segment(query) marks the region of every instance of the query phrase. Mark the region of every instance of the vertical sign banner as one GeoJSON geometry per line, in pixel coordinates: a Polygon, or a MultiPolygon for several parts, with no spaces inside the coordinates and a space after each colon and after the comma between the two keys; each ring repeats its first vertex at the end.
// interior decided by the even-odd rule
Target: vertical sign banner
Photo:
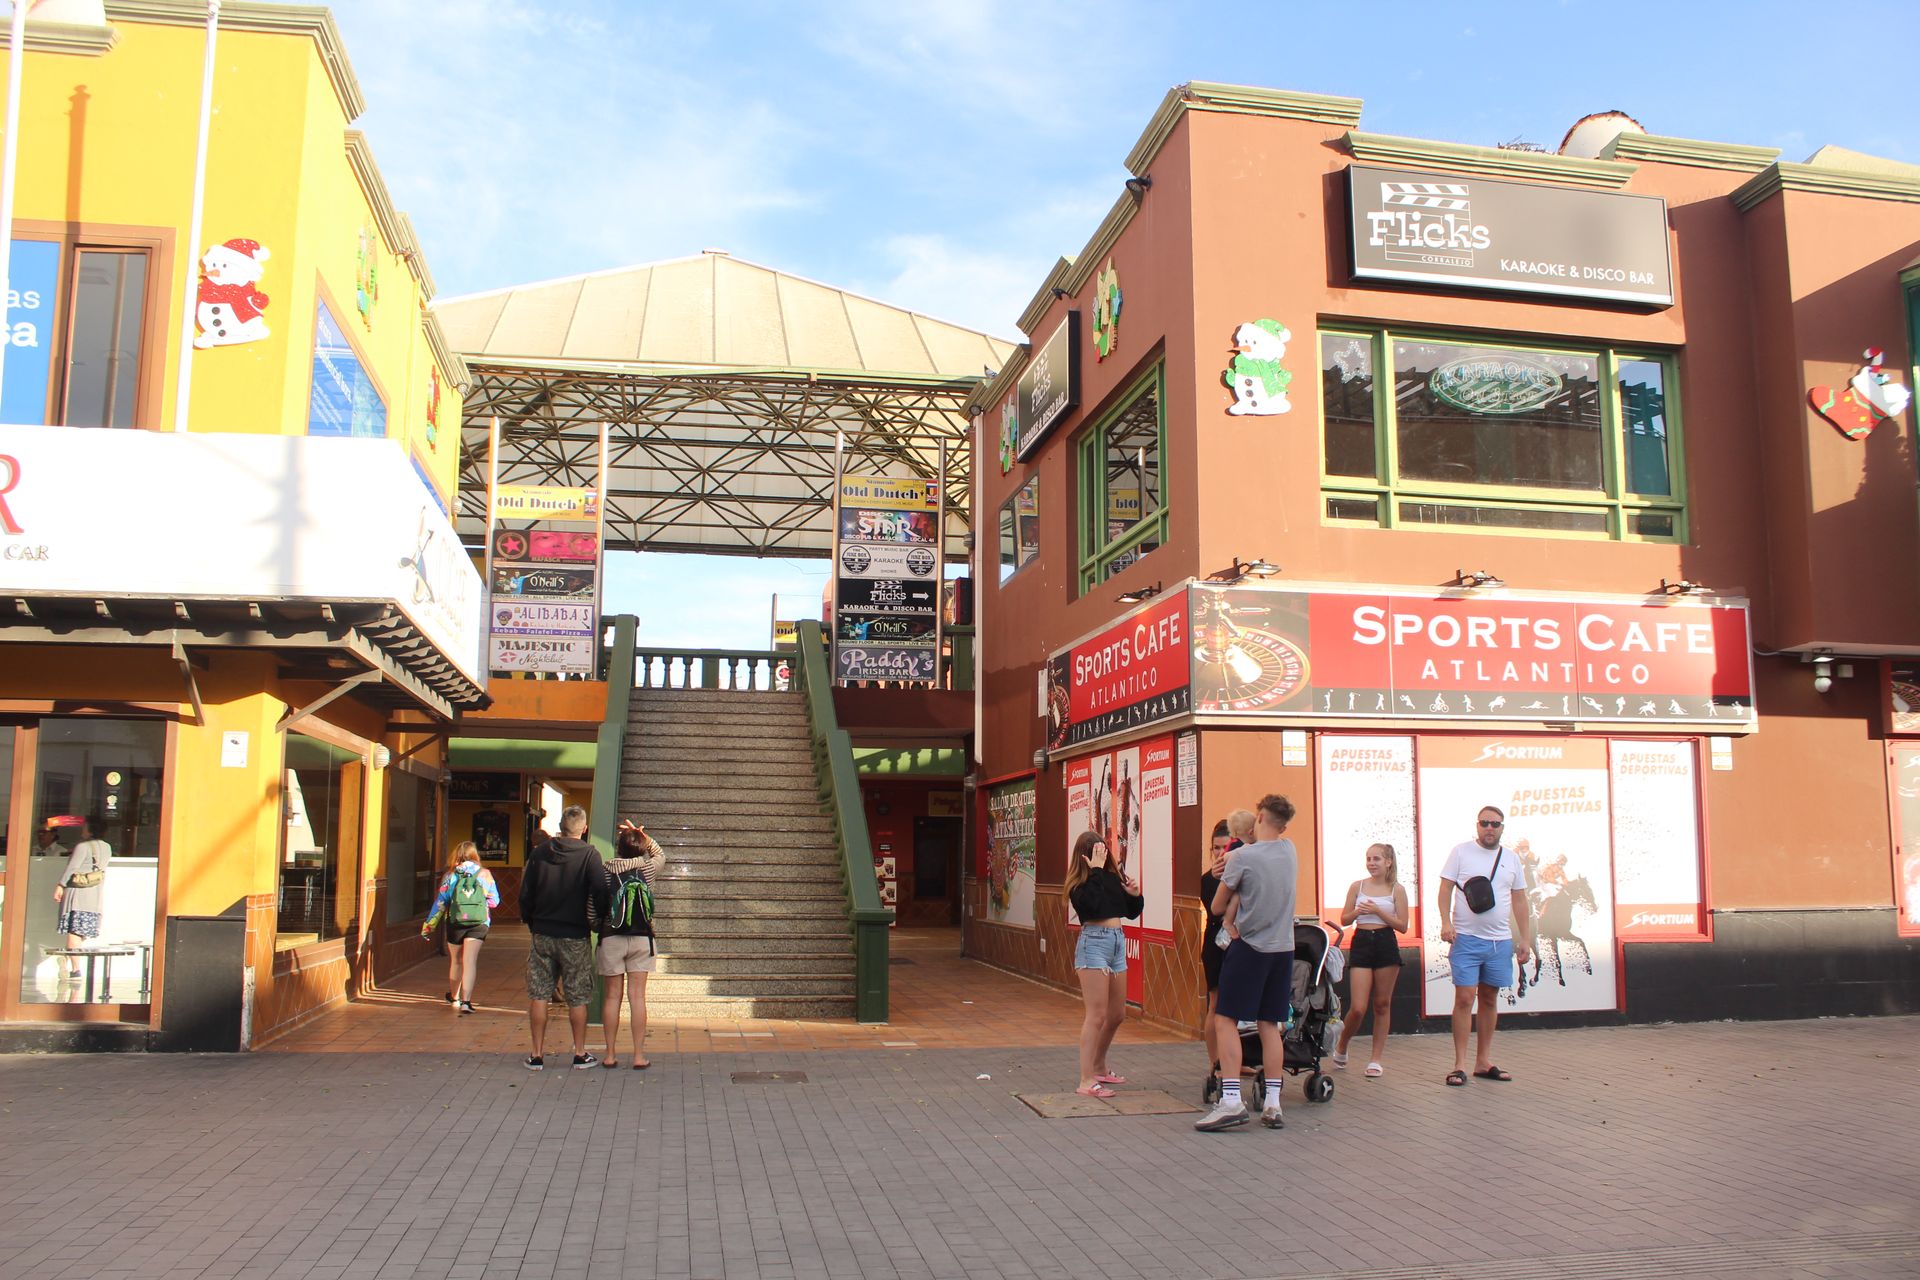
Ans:
{"type": "MultiPolygon", "coordinates": [[[[1143,1000],[1144,965],[1140,952],[1145,941],[1167,946],[1172,941],[1174,856],[1173,837],[1175,742],[1171,734],[1072,761],[1067,767],[1068,817],[1067,857],[1083,831],[1097,831],[1113,851],[1123,873],[1138,880],[1145,903],[1140,919],[1126,923],[1129,1001],[1143,1000]]],[[[1068,903],[1068,922],[1077,926],[1079,921],[1068,903]]]]}
{"type": "Polygon", "coordinates": [[[988,919],[994,923],[1029,929],[1035,928],[1034,906],[1036,881],[1035,780],[1029,779],[989,788],[988,799],[988,919]]]}
{"type": "Polygon", "coordinates": [[[1069,311],[1048,338],[1034,346],[1028,363],[1017,381],[1014,404],[1016,425],[1015,459],[1022,462],[1029,460],[1056,425],[1080,402],[1080,372],[1077,311],[1069,311]]]}
{"type": "Polygon", "coordinates": [[[1895,856],[1895,902],[1899,936],[1920,938],[1920,745],[1901,743],[1890,748],[1889,757],[1897,836],[1895,856]]]}
{"type": "Polygon", "coordinates": [[[1425,868],[1422,942],[1425,960],[1425,1013],[1430,1016],[1450,1014],[1453,1002],[1448,946],[1440,940],[1439,875],[1453,847],[1473,840],[1478,809],[1491,804],[1507,813],[1502,844],[1520,862],[1533,908],[1536,958],[1516,969],[1516,985],[1502,991],[1503,1010],[1514,1013],[1619,1009],[1613,904],[1607,742],[1600,739],[1528,737],[1511,738],[1423,736],[1417,773],[1420,847],[1425,868]]]}
{"type": "Polygon", "coordinates": [[[1412,737],[1329,734],[1317,734],[1321,911],[1324,918],[1337,920],[1352,882],[1366,878],[1365,853],[1376,842],[1391,845],[1395,851],[1400,884],[1405,887],[1412,912],[1409,931],[1399,936],[1404,946],[1416,944],[1423,896],[1415,818],[1414,743],[1412,737]]]}
{"type": "Polygon", "coordinates": [[[1703,903],[1695,751],[1691,742],[1614,740],[1609,744],[1616,897],[1616,929],[1622,940],[1698,941],[1707,938],[1707,917],[1703,903]]]}
{"type": "Polygon", "coordinates": [[[593,674],[597,667],[600,621],[600,490],[574,487],[496,484],[491,497],[488,566],[490,609],[489,666],[490,670],[593,674]],[[504,527],[506,520],[534,522],[524,527],[504,527]]]}
{"type": "Polygon", "coordinates": [[[5,300],[4,324],[0,324],[0,359],[4,359],[4,399],[0,403],[0,424],[45,425],[55,341],[54,322],[57,301],[61,245],[56,242],[14,239],[11,243],[8,295],[5,300]]]}
{"type": "Polygon", "coordinates": [[[833,634],[834,678],[845,681],[884,680],[931,683],[936,678],[939,650],[941,489],[938,480],[842,475],[839,481],[835,554],[836,570],[833,634]]]}

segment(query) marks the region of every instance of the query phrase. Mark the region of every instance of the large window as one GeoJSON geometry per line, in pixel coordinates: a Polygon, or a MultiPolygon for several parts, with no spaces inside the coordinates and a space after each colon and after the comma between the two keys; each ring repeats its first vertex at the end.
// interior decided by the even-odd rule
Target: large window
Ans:
{"type": "Polygon", "coordinates": [[[1166,530],[1163,463],[1165,450],[1164,367],[1157,366],[1128,389],[1120,403],[1080,437],[1078,445],[1080,585],[1083,592],[1114,575],[1163,543],[1166,530]]]}
{"type": "Polygon", "coordinates": [[[387,868],[387,921],[394,924],[424,913],[434,896],[439,859],[435,786],[426,778],[398,766],[387,773],[386,845],[383,865],[387,868]]]}
{"type": "Polygon", "coordinates": [[[1559,349],[1380,332],[1321,332],[1324,515],[1333,522],[1537,532],[1631,540],[1685,540],[1685,514],[1676,416],[1668,392],[1676,383],[1668,357],[1606,349],[1559,349]]]}
{"type": "Polygon", "coordinates": [[[1027,480],[1003,505],[1000,511],[999,538],[999,581],[1004,582],[1039,555],[1038,475],[1027,480]]]}
{"type": "Polygon", "coordinates": [[[149,264],[147,251],[136,249],[99,249],[80,247],[74,254],[72,317],[67,349],[67,381],[63,423],[74,426],[126,428],[136,426],[149,264]]]}
{"type": "Polygon", "coordinates": [[[358,867],[362,774],[358,755],[305,734],[286,733],[282,804],[283,836],[279,872],[276,948],[283,950],[343,936],[353,921],[358,897],[354,880],[358,867]]]}

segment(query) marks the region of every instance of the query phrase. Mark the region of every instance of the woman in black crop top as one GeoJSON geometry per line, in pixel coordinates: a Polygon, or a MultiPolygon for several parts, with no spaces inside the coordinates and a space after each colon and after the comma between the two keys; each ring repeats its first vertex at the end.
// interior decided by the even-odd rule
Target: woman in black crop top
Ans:
{"type": "Polygon", "coordinates": [[[1125,1016],[1126,988],[1126,959],[1123,919],[1138,918],[1145,904],[1138,883],[1118,871],[1104,838],[1089,830],[1077,838],[1065,876],[1065,893],[1081,923],[1074,955],[1074,967],[1083,992],[1085,1012],[1080,1044],[1080,1094],[1104,1098],[1114,1096],[1110,1085],[1126,1083],[1125,1078],[1109,1071],[1106,1054],[1125,1016]]]}

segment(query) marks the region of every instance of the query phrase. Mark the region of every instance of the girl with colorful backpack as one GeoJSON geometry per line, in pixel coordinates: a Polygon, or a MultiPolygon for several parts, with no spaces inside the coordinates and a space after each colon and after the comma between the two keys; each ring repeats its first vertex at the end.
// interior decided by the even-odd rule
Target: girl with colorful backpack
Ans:
{"type": "Polygon", "coordinates": [[[490,872],[478,862],[475,843],[463,840],[453,848],[448,869],[421,929],[421,937],[429,937],[443,915],[447,921],[446,943],[450,962],[447,1002],[456,1004],[461,1015],[473,1013],[472,998],[476,983],[478,954],[490,928],[490,911],[501,903],[498,888],[490,872]]]}
{"type": "Polygon", "coordinates": [[[605,989],[602,1013],[605,1042],[602,1067],[617,1068],[616,1047],[624,999],[630,1002],[632,1013],[633,1070],[643,1070],[651,1065],[643,1052],[647,1018],[645,996],[647,979],[656,966],[652,886],[665,864],[665,853],[640,825],[623,819],[615,835],[615,858],[605,864],[606,878],[597,896],[600,937],[596,961],[605,989]]]}

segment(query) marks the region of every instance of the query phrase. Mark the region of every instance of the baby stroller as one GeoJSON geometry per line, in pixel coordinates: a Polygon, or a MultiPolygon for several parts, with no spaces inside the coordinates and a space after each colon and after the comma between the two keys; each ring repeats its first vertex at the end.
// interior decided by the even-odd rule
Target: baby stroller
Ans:
{"type": "MultiPolygon", "coordinates": [[[[1343,934],[1339,928],[1316,919],[1298,919],[1295,926],[1294,967],[1290,1017],[1284,1031],[1284,1071],[1289,1074],[1309,1073],[1303,1089],[1308,1102],[1327,1102],[1334,1095],[1335,1081],[1321,1070],[1321,1058],[1331,1053],[1338,1039],[1342,1008],[1334,985],[1344,971],[1344,956],[1339,949],[1343,934]]],[[[1256,1073],[1255,1098],[1263,1095],[1267,1081],[1263,1048],[1255,1022],[1239,1022],[1238,1027],[1242,1052],[1242,1070],[1256,1073]]],[[[1219,1074],[1210,1072],[1203,1093],[1203,1101],[1211,1105],[1222,1092],[1219,1074]]]]}

